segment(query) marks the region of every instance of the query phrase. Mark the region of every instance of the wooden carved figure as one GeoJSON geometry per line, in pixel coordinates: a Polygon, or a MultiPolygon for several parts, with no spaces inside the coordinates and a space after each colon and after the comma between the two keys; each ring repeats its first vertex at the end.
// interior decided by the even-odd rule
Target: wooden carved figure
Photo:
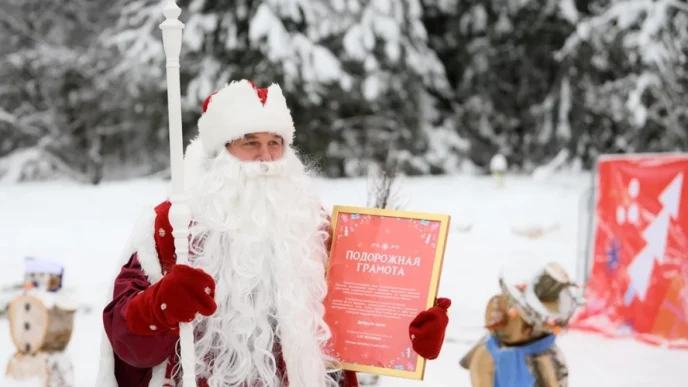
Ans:
{"type": "Polygon", "coordinates": [[[566,387],[568,383],[568,369],[564,358],[556,345],[556,336],[568,323],[579,303],[570,288],[572,284],[566,272],[557,263],[549,263],[530,283],[515,285],[507,284],[501,277],[499,280],[502,293],[491,298],[487,305],[485,313],[485,325],[489,332],[461,359],[460,366],[469,370],[472,387],[566,387]]]}
{"type": "Polygon", "coordinates": [[[60,291],[62,268],[42,266],[32,259],[27,266],[26,284],[23,292],[10,301],[8,308],[8,316],[11,339],[17,351],[8,363],[6,374],[11,379],[25,381],[33,379],[37,381],[36,387],[72,387],[74,383],[71,361],[65,351],[71,339],[76,306],[60,291]],[[59,271],[60,282],[55,281],[56,277],[49,276],[59,271]],[[45,274],[51,274],[47,276],[32,276],[29,274],[45,274]]]}

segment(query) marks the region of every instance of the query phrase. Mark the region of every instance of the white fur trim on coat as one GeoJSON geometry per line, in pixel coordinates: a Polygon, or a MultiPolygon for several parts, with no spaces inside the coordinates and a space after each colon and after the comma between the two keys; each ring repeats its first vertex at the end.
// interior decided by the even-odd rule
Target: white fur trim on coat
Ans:
{"type": "MultiPolygon", "coordinates": [[[[122,266],[126,264],[134,253],[137,253],[142,269],[152,285],[163,277],[162,268],[157,255],[154,236],[156,215],[154,211],[148,210],[139,218],[125,249],[119,260],[115,272],[115,276],[111,279],[106,304],[113,300],[114,281],[122,266]]],[[[114,353],[110,342],[103,329],[101,341],[99,368],[95,386],[102,387],[127,387],[117,385],[114,370],[114,353]]],[[[168,360],[153,368],[153,375],[148,387],[162,387],[164,382],[168,360]]]]}
{"type": "Polygon", "coordinates": [[[143,217],[141,225],[139,237],[134,242],[136,247],[137,257],[143,272],[147,277],[150,284],[158,282],[163,276],[161,263],[157,253],[155,241],[154,237],[155,233],[155,223],[156,215],[154,211],[148,211],[143,217]]]}
{"type": "Polygon", "coordinates": [[[266,102],[262,104],[255,88],[246,80],[232,82],[224,87],[212,96],[205,112],[198,121],[199,135],[208,154],[214,154],[225,147],[227,143],[243,137],[247,134],[261,132],[271,132],[281,136],[286,144],[292,144],[295,130],[290,111],[287,105],[286,100],[279,85],[273,84],[267,88],[268,92],[266,102]]]}

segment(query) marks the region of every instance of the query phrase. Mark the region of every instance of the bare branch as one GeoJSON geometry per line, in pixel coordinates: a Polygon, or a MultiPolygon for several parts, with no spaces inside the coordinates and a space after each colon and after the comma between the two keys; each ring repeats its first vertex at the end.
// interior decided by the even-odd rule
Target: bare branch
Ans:
{"type": "Polygon", "coordinates": [[[398,169],[399,165],[398,160],[394,157],[388,156],[387,161],[381,165],[379,164],[372,164],[369,170],[368,206],[374,208],[400,210],[406,205],[400,193],[400,189],[398,169]]]}

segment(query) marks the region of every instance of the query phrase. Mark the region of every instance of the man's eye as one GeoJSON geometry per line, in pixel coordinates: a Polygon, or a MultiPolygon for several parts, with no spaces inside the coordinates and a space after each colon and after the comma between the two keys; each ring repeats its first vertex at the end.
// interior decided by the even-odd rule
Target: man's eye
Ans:
{"type": "Polygon", "coordinates": [[[277,146],[281,145],[279,141],[271,141],[270,144],[272,146],[277,146]]]}
{"type": "Polygon", "coordinates": [[[253,141],[248,142],[244,143],[244,146],[251,147],[253,147],[257,145],[257,142],[253,141]]]}

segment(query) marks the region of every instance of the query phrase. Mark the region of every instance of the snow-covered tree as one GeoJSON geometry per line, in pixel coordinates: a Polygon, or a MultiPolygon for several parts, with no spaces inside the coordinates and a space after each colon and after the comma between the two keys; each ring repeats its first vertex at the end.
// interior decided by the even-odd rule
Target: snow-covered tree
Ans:
{"type": "MultiPolygon", "coordinates": [[[[534,169],[545,162],[556,169],[571,161],[589,167],[599,153],[688,150],[688,105],[684,103],[688,85],[688,5],[674,0],[178,0],[185,27],[181,58],[184,132],[186,139],[195,134],[202,100],[229,80],[247,78],[264,87],[275,81],[283,87],[297,127],[296,146],[317,160],[324,174],[334,177],[364,175],[372,166],[408,174],[438,174],[474,165],[486,172],[491,155],[502,152],[514,168],[534,169]]],[[[169,155],[164,57],[160,28],[164,3],[159,0],[66,0],[52,5],[38,0],[6,0],[0,18],[0,165],[0,176],[12,180],[62,176],[94,184],[104,179],[167,173],[169,155]]]]}
{"type": "Polygon", "coordinates": [[[544,162],[557,161],[564,155],[589,167],[599,153],[676,150],[687,148],[685,95],[686,91],[686,3],[681,1],[603,0],[575,1],[528,0],[492,1],[423,0],[425,25],[430,35],[429,41],[446,69],[454,94],[449,102],[457,120],[457,131],[469,142],[471,159],[485,168],[492,153],[503,152],[513,165],[529,169],[544,162]]]}
{"type": "Polygon", "coordinates": [[[430,34],[430,45],[441,59],[454,92],[453,99],[449,102],[456,121],[456,129],[469,145],[471,160],[487,171],[491,155],[499,152],[509,158],[512,165],[527,166],[530,161],[539,162],[565,144],[568,135],[566,125],[560,125],[560,116],[566,112],[566,107],[558,101],[565,90],[559,88],[559,64],[555,55],[573,29],[578,14],[572,1],[530,0],[490,1],[422,0],[425,12],[423,21],[430,34]]]}
{"type": "Polygon", "coordinates": [[[665,0],[650,2],[638,0],[599,1],[591,15],[582,19],[559,53],[565,80],[570,88],[571,125],[577,128],[572,145],[588,164],[601,153],[683,150],[688,149],[688,107],[685,102],[688,91],[688,4],[679,1],[665,0]]]}
{"type": "Polygon", "coordinates": [[[385,162],[390,146],[399,150],[394,156],[404,159],[405,169],[426,172],[431,168],[422,162],[422,156],[428,149],[425,132],[430,130],[432,99],[425,90],[429,87],[438,90],[446,89],[443,68],[427,45],[424,27],[420,21],[421,9],[418,0],[391,1],[285,0],[224,0],[220,1],[194,0],[188,3],[190,13],[185,34],[187,54],[185,63],[191,75],[186,95],[186,107],[196,109],[207,95],[224,83],[236,78],[250,78],[260,85],[279,82],[286,93],[298,129],[296,143],[306,153],[318,159],[326,174],[333,176],[365,174],[367,164],[371,162],[385,162]]]}
{"type": "Polygon", "coordinates": [[[189,82],[188,100],[189,104],[197,104],[218,87],[232,79],[249,78],[260,84],[268,84],[279,80],[283,89],[290,91],[303,87],[306,93],[300,97],[317,100],[323,84],[339,81],[343,77],[339,60],[319,42],[325,35],[318,28],[320,22],[330,14],[325,0],[222,0],[218,1],[194,0],[189,3],[190,14],[185,32],[185,41],[189,61],[195,75],[189,82]]]}
{"type": "Polygon", "coordinates": [[[99,4],[83,0],[67,0],[55,3],[33,0],[5,0],[0,17],[0,33],[3,43],[0,47],[0,167],[0,175],[11,181],[61,176],[92,183],[100,182],[104,172],[103,152],[112,134],[117,131],[119,113],[116,90],[110,89],[100,76],[107,70],[109,53],[96,44],[94,38],[100,31],[104,22],[98,8],[99,4]]]}
{"type": "Polygon", "coordinates": [[[296,143],[308,153],[321,159],[326,155],[320,150],[325,149],[329,137],[320,134],[326,128],[320,116],[328,116],[328,112],[323,108],[324,98],[330,84],[345,80],[339,69],[339,61],[321,42],[327,34],[318,27],[329,13],[326,1],[284,0],[190,0],[178,2],[183,11],[185,25],[182,55],[182,85],[186,137],[193,135],[201,104],[207,96],[231,80],[250,79],[263,88],[274,82],[281,84],[298,127],[296,143]]]}
{"type": "Polygon", "coordinates": [[[339,174],[356,175],[363,174],[371,163],[385,165],[392,157],[406,173],[428,173],[444,167],[443,163],[447,157],[432,147],[436,142],[428,143],[429,137],[442,130],[443,118],[437,114],[436,98],[431,93],[447,93],[448,89],[443,66],[435,54],[427,45],[427,33],[421,20],[422,8],[419,0],[361,0],[357,1],[331,1],[336,14],[328,23],[335,37],[330,46],[342,61],[345,71],[351,75],[349,84],[342,85],[340,93],[330,95],[337,100],[338,116],[332,124],[334,138],[328,149],[328,155],[334,163],[339,160],[339,174]]]}
{"type": "MultiPolygon", "coordinates": [[[[165,174],[169,167],[168,117],[167,108],[165,57],[159,25],[164,19],[162,12],[165,2],[158,0],[116,0],[109,5],[108,18],[114,21],[113,25],[100,33],[98,43],[114,52],[108,71],[103,74],[104,79],[121,90],[120,107],[127,111],[118,134],[125,140],[119,147],[119,168],[125,170],[125,176],[157,173],[161,172],[165,174]],[[143,166],[143,170],[131,170],[136,165],[143,166]]],[[[184,53],[187,49],[183,45],[181,70],[185,71],[184,53]]],[[[182,19],[188,16],[188,12],[182,12],[182,19]]],[[[188,124],[184,128],[188,136],[188,124]]]]}

